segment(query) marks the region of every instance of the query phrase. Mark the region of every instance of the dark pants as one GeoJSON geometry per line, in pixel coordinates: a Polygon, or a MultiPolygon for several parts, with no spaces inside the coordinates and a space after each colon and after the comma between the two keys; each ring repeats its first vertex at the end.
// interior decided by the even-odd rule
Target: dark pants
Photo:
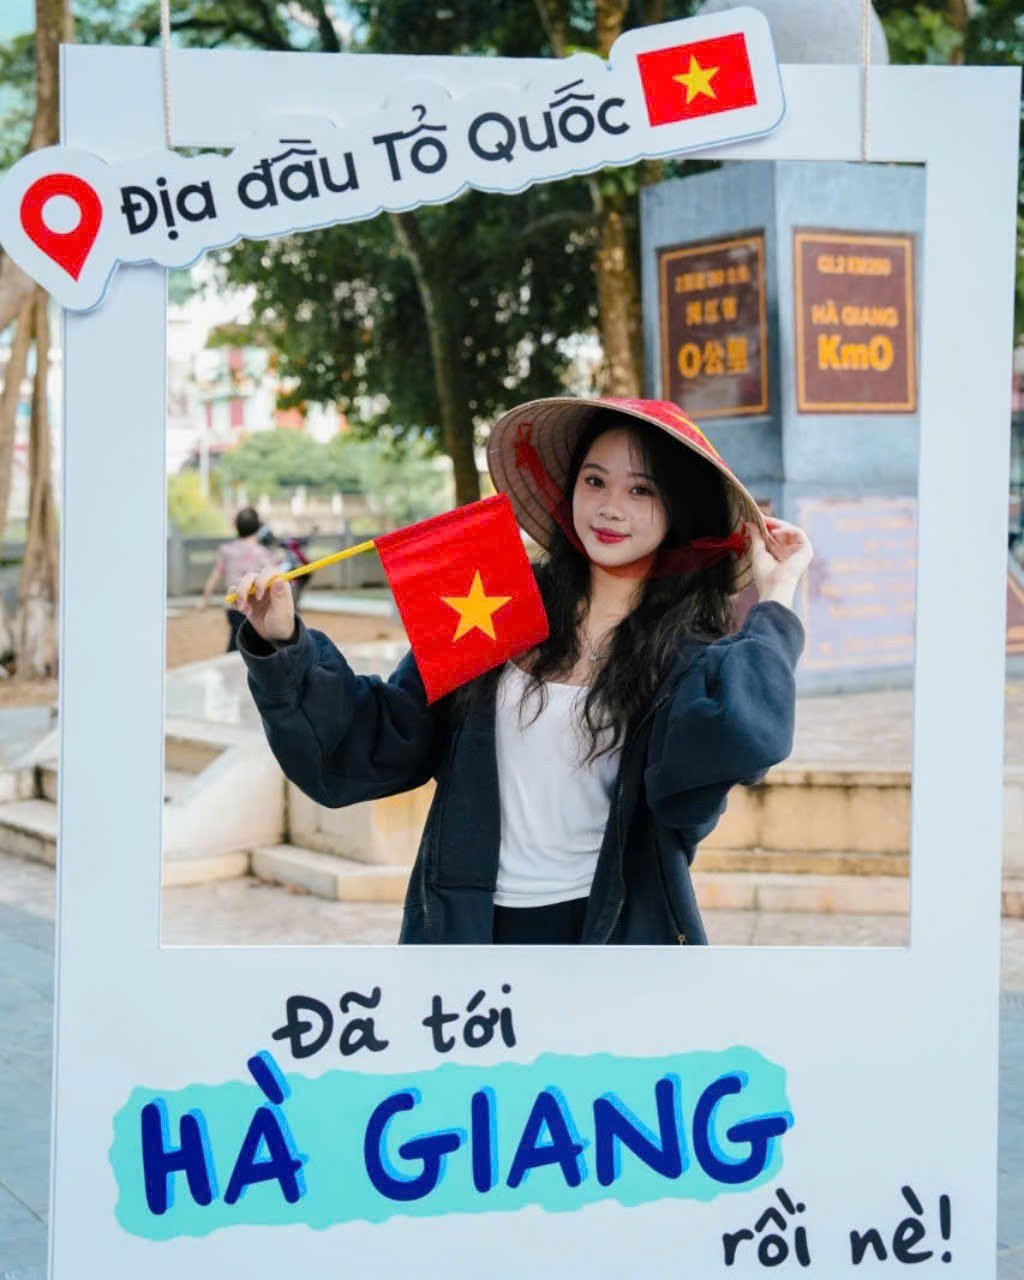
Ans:
{"type": "Polygon", "coordinates": [[[226,611],[227,615],[227,619],[230,630],[227,652],[237,651],[237,635],[240,628],[245,619],[245,615],[240,611],[229,608],[226,611]]]}
{"type": "Polygon", "coordinates": [[[494,944],[524,944],[551,945],[579,943],[588,898],[579,899],[533,908],[510,908],[494,906],[494,944]]]}

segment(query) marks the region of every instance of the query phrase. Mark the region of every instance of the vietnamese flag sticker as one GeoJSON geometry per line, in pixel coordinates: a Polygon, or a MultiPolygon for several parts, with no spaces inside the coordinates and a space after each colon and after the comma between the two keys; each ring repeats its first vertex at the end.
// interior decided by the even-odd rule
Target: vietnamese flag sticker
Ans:
{"type": "Polygon", "coordinates": [[[548,635],[548,620],[508,496],[500,493],[374,539],[430,703],[503,662],[536,646],[548,635]]]}
{"type": "Polygon", "coordinates": [[[734,32],[719,37],[638,53],[637,59],[650,125],[655,126],[676,123],[757,105],[758,100],[744,32],[734,32]]]}

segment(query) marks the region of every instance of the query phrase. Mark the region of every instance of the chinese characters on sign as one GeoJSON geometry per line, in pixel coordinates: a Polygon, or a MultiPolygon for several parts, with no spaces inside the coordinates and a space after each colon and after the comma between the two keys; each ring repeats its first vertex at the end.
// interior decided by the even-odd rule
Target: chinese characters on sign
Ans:
{"type": "Polygon", "coordinates": [[[809,671],[904,665],[913,662],[916,561],[916,501],[912,498],[871,498],[840,500],[808,498],[799,500],[797,523],[806,530],[815,550],[815,559],[801,583],[801,611],[807,637],[803,664],[809,671]]]}
{"type": "Polygon", "coordinates": [[[764,234],[760,231],[728,239],[663,249],[659,254],[659,274],[663,395],[699,419],[767,413],[768,407],[764,234]]]}
{"type": "Polygon", "coordinates": [[[917,408],[916,387],[914,280],[914,238],[910,235],[863,234],[800,229],[794,230],[794,269],[796,340],[797,410],[804,413],[915,413],[917,408]]]}

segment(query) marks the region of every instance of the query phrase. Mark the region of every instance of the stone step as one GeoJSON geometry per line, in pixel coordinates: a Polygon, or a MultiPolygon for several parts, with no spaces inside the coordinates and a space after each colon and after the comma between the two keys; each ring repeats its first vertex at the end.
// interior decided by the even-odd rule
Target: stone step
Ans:
{"type": "Polygon", "coordinates": [[[884,915],[903,915],[909,912],[909,880],[891,875],[830,875],[732,872],[694,870],[693,879],[698,902],[703,910],[733,910],[771,912],[808,912],[817,914],[884,915]]]}
{"type": "MultiPolygon", "coordinates": [[[[38,787],[40,796],[56,805],[58,797],[58,772],[55,762],[38,766],[38,787]]],[[[165,772],[164,793],[165,800],[173,800],[195,778],[195,773],[167,768],[165,772]]]]}
{"type": "Polygon", "coordinates": [[[29,800],[37,797],[36,770],[31,766],[0,769],[0,804],[8,803],[20,800],[29,800]]]}
{"type": "Polygon", "coordinates": [[[752,788],[735,787],[729,795],[728,807],[717,827],[704,841],[704,849],[755,850],[814,853],[839,850],[870,854],[906,854],[909,846],[910,816],[910,776],[908,770],[848,768],[837,765],[783,764],[772,769],[764,780],[752,788]]]}
{"type": "MultiPolygon", "coordinates": [[[[909,879],[890,875],[828,875],[695,871],[693,879],[698,901],[703,910],[729,910],[859,915],[903,915],[909,912],[909,879]]],[[[1001,913],[1004,918],[1024,919],[1024,878],[1004,875],[1001,892],[1001,913]]]]}
{"type": "Polygon", "coordinates": [[[280,845],[253,849],[251,859],[252,874],[262,880],[301,888],[317,896],[334,900],[358,902],[401,903],[404,899],[410,868],[402,866],[364,863],[336,855],[318,852],[290,845],[280,845]]]}
{"type": "Polygon", "coordinates": [[[910,859],[908,854],[851,851],[829,852],[795,850],[779,851],[772,849],[722,849],[705,844],[700,847],[694,869],[703,873],[715,872],[760,873],[797,875],[854,876],[882,876],[905,877],[909,874],[910,859]]]}
{"type": "Polygon", "coordinates": [[[27,799],[0,805],[0,852],[54,866],[56,862],[57,830],[57,808],[52,802],[42,799],[27,799]]]}
{"type": "MultiPolygon", "coordinates": [[[[33,799],[0,805],[0,852],[53,866],[56,862],[58,811],[56,805],[47,800],[33,799]]],[[[241,851],[191,858],[167,858],[163,860],[162,882],[165,887],[197,884],[245,876],[250,872],[249,852],[241,851]]]]}
{"type": "Polygon", "coordinates": [[[164,858],[162,870],[162,887],[167,888],[202,884],[248,876],[250,869],[250,856],[248,852],[238,851],[198,857],[164,858]]]}
{"type": "Polygon", "coordinates": [[[165,769],[169,771],[196,774],[208,767],[222,754],[225,746],[221,743],[203,740],[186,732],[169,731],[165,732],[164,755],[165,769]]]}
{"type": "Polygon", "coordinates": [[[1001,913],[1004,918],[1024,919],[1024,878],[1008,878],[1004,876],[1002,883],[1001,900],[1001,913]]]}

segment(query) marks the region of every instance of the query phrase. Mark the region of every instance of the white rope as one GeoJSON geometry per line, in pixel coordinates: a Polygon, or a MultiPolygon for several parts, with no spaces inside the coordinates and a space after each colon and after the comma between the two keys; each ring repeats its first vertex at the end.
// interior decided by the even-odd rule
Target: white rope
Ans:
{"type": "Polygon", "coordinates": [[[160,0],[160,11],[162,62],[165,141],[168,149],[173,150],[171,122],[171,98],[169,68],[170,52],[170,0],[160,0]]]}
{"type": "Polygon", "coordinates": [[[870,53],[870,26],[871,0],[862,0],[861,25],[861,162],[867,162],[868,136],[869,131],[868,116],[868,104],[870,53]]]}

